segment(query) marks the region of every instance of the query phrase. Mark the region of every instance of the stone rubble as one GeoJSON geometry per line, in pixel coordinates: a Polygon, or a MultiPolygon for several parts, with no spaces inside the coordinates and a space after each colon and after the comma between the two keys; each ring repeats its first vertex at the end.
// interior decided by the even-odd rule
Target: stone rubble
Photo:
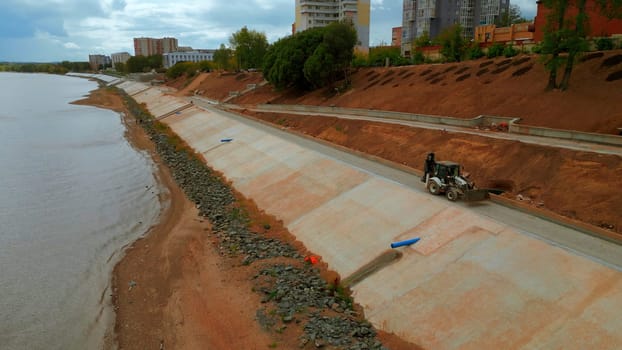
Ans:
{"type": "Polygon", "coordinates": [[[299,348],[315,348],[356,350],[371,349],[378,350],[385,349],[377,338],[375,330],[353,310],[352,300],[338,286],[330,285],[320,277],[319,270],[303,260],[303,256],[289,244],[251,232],[248,228],[248,219],[243,211],[235,207],[236,199],[230,188],[196,156],[175,146],[175,140],[171,141],[162,127],[131,98],[126,96],[125,101],[130,112],[141,125],[155,144],[158,154],[171,170],[176,181],[191,201],[195,203],[201,215],[211,221],[213,233],[218,237],[220,252],[225,255],[242,257],[242,264],[247,265],[263,260],[282,257],[292,259],[292,264],[266,264],[255,277],[256,291],[263,294],[262,307],[256,311],[256,319],[266,330],[282,331],[292,322],[299,323],[304,322],[304,333],[300,338],[299,348]]]}

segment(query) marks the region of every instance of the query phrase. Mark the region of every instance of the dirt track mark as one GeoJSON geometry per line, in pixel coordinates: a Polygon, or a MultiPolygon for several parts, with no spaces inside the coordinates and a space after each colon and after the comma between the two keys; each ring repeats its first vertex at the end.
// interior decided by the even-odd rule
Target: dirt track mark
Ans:
{"type": "Polygon", "coordinates": [[[616,65],[622,63],[622,54],[618,54],[610,57],[604,60],[601,65],[601,68],[608,68],[616,65]]]}
{"type": "Polygon", "coordinates": [[[520,76],[529,71],[533,68],[533,64],[530,64],[530,65],[520,68],[512,73],[512,76],[520,76]]]}

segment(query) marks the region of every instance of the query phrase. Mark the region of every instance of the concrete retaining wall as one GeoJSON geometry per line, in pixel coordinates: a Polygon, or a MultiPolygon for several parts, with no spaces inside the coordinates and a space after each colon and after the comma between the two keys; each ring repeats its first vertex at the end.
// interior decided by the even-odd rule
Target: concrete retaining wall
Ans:
{"type": "Polygon", "coordinates": [[[396,119],[469,128],[489,126],[493,123],[498,124],[504,123],[508,124],[510,133],[523,134],[528,135],[588,142],[612,145],[622,146],[622,136],[611,135],[556,129],[523,125],[519,124],[520,118],[511,118],[483,115],[471,119],[455,118],[450,117],[375,110],[334,107],[299,105],[282,105],[266,104],[257,106],[257,110],[274,111],[279,111],[285,113],[289,111],[325,114],[337,114],[396,119]]]}
{"type": "MultiPolygon", "coordinates": [[[[354,298],[364,307],[366,317],[378,328],[398,335],[409,341],[433,349],[490,349],[515,348],[612,349],[622,347],[622,317],[618,314],[622,304],[622,273],[524,234],[505,224],[477,214],[459,205],[383,178],[268,132],[252,127],[219,111],[208,111],[192,107],[163,120],[193,148],[203,155],[210,167],[223,173],[236,189],[256,202],[259,207],[281,219],[292,234],[345,278],[387,250],[392,242],[420,236],[421,241],[413,246],[401,248],[402,258],[353,286],[354,298]],[[233,139],[228,143],[219,142],[225,138],[233,139]]],[[[162,113],[164,96],[154,90],[137,96],[157,113],[162,113]]]]}

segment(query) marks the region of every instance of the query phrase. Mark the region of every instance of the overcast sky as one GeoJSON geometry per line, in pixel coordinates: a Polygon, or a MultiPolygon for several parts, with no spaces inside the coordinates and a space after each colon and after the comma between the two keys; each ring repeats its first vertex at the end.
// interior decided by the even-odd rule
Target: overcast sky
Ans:
{"type": "MultiPolygon", "coordinates": [[[[270,42],[290,34],[294,15],[295,0],[139,0],[1,0],[0,21],[0,61],[47,62],[66,60],[75,61],[88,61],[88,54],[107,54],[126,51],[133,55],[133,37],[176,37],[179,41],[179,45],[205,49],[218,48],[221,43],[227,44],[230,35],[244,26],[265,33],[270,42]]],[[[370,46],[391,42],[391,28],[402,25],[402,0],[371,0],[372,5],[370,36],[370,46]]],[[[516,0],[511,3],[519,5],[525,18],[532,19],[535,14],[536,0],[516,0]]]]}

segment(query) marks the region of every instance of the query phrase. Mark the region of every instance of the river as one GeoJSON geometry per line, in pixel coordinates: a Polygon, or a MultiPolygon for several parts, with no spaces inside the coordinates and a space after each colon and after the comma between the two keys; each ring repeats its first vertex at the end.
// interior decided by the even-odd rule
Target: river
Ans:
{"type": "Polygon", "coordinates": [[[154,176],[155,166],[147,153],[134,149],[124,137],[125,127],[118,113],[109,110],[69,104],[97,87],[97,83],[82,78],[41,74],[0,73],[0,200],[0,348],[9,350],[20,349],[96,349],[102,347],[104,337],[115,318],[110,305],[110,277],[113,266],[120,258],[124,247],[145,233],[157,220],[161,207],[158,198],[161,189],[154,176]]]}

